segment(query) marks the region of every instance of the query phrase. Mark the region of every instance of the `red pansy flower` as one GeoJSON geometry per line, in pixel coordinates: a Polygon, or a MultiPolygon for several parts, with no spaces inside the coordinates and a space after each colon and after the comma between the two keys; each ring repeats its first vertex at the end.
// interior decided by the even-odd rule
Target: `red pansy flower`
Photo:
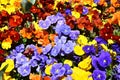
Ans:
{"type": "Polygon", "coordinates": [[[10,30],[9,33],[11,39],[16,42],[20,39],[20,37],[19,33],[14,30],[10,30]]]}
{"type": "Polygon", "coordinates": [[[21,16],[17,15],[12,15],[9,19],[9,23],[10,27],[15,27],[19,26],[22,22],[23,20],[21,16]]]}

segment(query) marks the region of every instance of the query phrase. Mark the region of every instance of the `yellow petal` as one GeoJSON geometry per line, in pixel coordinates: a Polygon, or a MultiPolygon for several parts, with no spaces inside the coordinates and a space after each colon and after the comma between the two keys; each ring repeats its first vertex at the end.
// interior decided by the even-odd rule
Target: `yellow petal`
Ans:
{"type": "Polygon", "coordinates": [[[52,65],[46,65],[45,73],[48,75],[51,75],[51,72],[50,71],[52,67],[52,65]]]}
{"type": "Polygon", "coordinates": [[[72,16],[73,16],[78,19],[79,17],[80,19],[80,13],[75,11],[72,11],[72,16]]]}
{"type": "Polygon", "coordinates": [[[2,64],[0,68],[1,71],[6,65],[8,65],[5,71],[5,72],[9,72],[13,70],[14,66],[14,61],[12,59],[8,59],[3,63],[2,64]]]}
{"type": "Polygon", "coordinates": [[[74,48],[74,52],[75,54],[80,56],[84,54],[85,54],[85,53],[82,48],[82,46],[76,45],[74,48]]]}
{"type": "Polygon", "coordinates": [[[91,69],[91,57],[89,55],[88,57],[84,59],[84,60],[79,62],[78,66],[82,69],[87,70],[91,69]]]}
{"type": "Polygon", "coordinates": [[[73,64],[71,60],[66,60],[65,59],[64,64],[69,64],[67,65],[72,66],[72,64],[73,64]]]}
{"type": "Polygon", "coordinates": [[[88,41],[87,39],[88,38],[82,35],[79,35],[78,39],[77,40],[78,43],[82,45],[86,45],[88,41]]]}

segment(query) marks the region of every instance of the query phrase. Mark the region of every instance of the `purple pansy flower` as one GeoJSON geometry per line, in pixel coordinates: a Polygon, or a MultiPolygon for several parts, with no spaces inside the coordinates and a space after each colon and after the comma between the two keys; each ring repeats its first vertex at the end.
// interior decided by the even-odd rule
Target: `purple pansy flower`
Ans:
{"type": "Polygon", "coordinates": [[[52,49],[50,53],[51,55],[55,57],[56,56],[58,55],[60,51],[60,47],[56,45],[52,48],[52,49]]]}
{"type": "Polygon", "coordinates": [[[101,37],[99,36],[100,37],[96,37],[95,40],[96,40],[98,44],[107,44],[107,41],[101,37]]]}
{"type": "Polygon", "coordinates": [[[85,15],[88,13],[88,8],[84,6],[83,9],[83,10],[82,14],[85,15]]]}
{"type": "Polygon", "coordinates": [[[70,26],[69,26],[65,24],[64,24],[62,25],[61,26],[61,33],[63,33],[65,35],[69,35],[71,31],[71,30],[70,26]]]}
{"type": "Polygon", "coordinates": [[[99,59],[95,56],[92,56],[92,66],[96,69],[98,69],[98,63],[97,59],[99,59]]]}
{"type": "Polygon", "coordinates": [[[38,64],[36,60],[32,60],[32,58],[29,62],[29,63],[32,67],[36,67],[38,64]]]}
{"type": "Polygon", "coordinates": [[[119,55],[117,56],[116,57],[116,61],[120,63],[120,55],[119,55]]]}
{"type": "Polygon", "coordinates": [[[72,70],[70,66],[68,64],[64,64],[63,66],[66,70],[65,75],[71,75],[72,74],[72,70]]]}
{"type": "Polygon", "coordinates": [[[67,39],[67,37],[63,36],[60,37],[60,38],[57,36],[56,35],[54,42],[55,40],[55,44],[58,45],[60,44],[61,47],[61,43],[62,44],[66,43],[67,39]]]}
{"type": "Polygon", "coordinates": [[[48,19],[44,20],[40,20],[39,22],[39,26],[44,29],[48,29],[51,24],[51,21],[48,19]]]}
{"type": "Polygon", "coordinates": [[[19,53],[22,53],[23,52],[25,48],[24,44],[22,44],[18,46],[14,49],[19,53]]]}
{"type": "Polygon", "coordinates": [[[67,15],[71,15],[72,14],[70,9],[66,9],[65,12],[67,15]]]}
{"type": "Polygon", "coordinates": [[[114,71],[114,76],[115,80],[120,80],[120,64],[118,65],[113,69],[114,71]]]}
{"type": "Polygon", "coordinates": [[[27,63],[17,68],[18,74],[19,72],[21,76],[22,74],[23,78],[24,76],[28,76],[30,74],[31,70],[31,66],[27,63]]]}
{"type": "Polygon", "coordinates": [[[15,63],[16,67],[20,67],[18,66],[25,64],[27,61],[28,63],[28,58],[26,57],[21,53],[20,53],[16,56],[15,63]]]}
{"type": "Polygon", "coordinates": [[[101,0],[94,0],[94,4],[95,2],[96,4],[101,0]]]}
{"type": "Polygon", "coordinates": [[[112,44],[112,49],[118,53],[116,54],[120,54],[120,45],[116,43],[112,44]]]}
{"type": "Polygon", "coordinates": [[[43,54],[46,54],[51,50],[52,46],[53,45],[49,44],[42,49],[43,54]]]}
{"type": "Polygon", "coordinates": [[[64,68],[62,63],[56,63],[55,65],[54,63],[51,69],[51,72],[52,76],[58,77],[62,77],[65,73],[66,69],[64,68]]]}
{"type": "Polygon", "coordinates": [[[100,66],[104,68],[109,66],[112,61],[111,57],[109,52],[103,50],[99,53],[101,53],[98,59],[98,62],[100,66]]]}
{"type": "Polygon", "coordinates": [[[91,55],[89,54],[94,54],[95,52],[95,47],[92,45],[86,45],[83,47],[83,51],[84,50],[86,54],[91,55]]]}
{"type": "Polygon", "coordinates": [[[69,35],[70,39],[75,40],[77,39],[80,33],[79,30],[71,30],[70,34],[69,35]]]}
{"type": "Polygon", "coordinates": [[[75,44],[76,43],[70,40],[68,40],[67,43],[63,44],[62,49],[65,53],[66,54],[68,54],[72,52],[74,48],[75,44]]]}
{"type": "Polygon", "coordinates": [[[51,57],[51,58],[46,60],[46,64],[51,65],[49,64],[53,64],[58,61],[56,59],[51,57]]]}
{"type": "Polygon", "coordinates": [[[92,76],[94,80],[106,80],[106,73],[104,71],[98,70],[94,70],[92,76]]]}
{"type": "Polygon", "coordinates": [[[58,17],[54,15],[50,15],[52,16],[48,16],[47,15],[46,20],[49,19],[51,23],[52,24],[56,23],[58,19],[58,17]]]}

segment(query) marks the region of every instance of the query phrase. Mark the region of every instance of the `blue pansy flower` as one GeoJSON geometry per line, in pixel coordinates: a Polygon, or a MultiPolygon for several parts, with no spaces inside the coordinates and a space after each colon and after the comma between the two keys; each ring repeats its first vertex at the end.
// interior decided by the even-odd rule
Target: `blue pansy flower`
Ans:
{"type": "Polygon", "coordinates": [[[69,26],[65,24],[64,24],[62,25],[61,26],[61,33],[63,33],[65,35],[69,35],[71,31],[71,30],[70,26],[69,26]]]}
{"type": "Polygon", "coordinates": [[[71,75],[72,74],[72,70],[70,66],[68,64],[64,64],[63,66],[66,70],[65,75],[71,75]]]}
{"type": "Polygon", "coordinates": [[[100,37],[96,37],[95,40],[96,40],[98,44],[107,44],[107,41],[101,37],[99,36],[100,37]]]}
{"type": "Polygon", "coordinates": [[[64,54],[68,54],[72,52],[74,48],[75,44],[76,43],[70,40],[68,40],[67,43],[66,43],[62,45],[62,50],[66,53],[64,54]]]}
{"type": "Polygon", "coordinates": [[[96,49],[95,48],[93,45],[86,45],[83,47],[83,51],[84,50],[86,54],[91,55],[89,54],[94,54],[96,49]]]}
{"type": "Polygon", "coordinates": [[[53,64],[58,61],[56,59],[51,57],[51,58],[46,60],[46,64],[51,65],[49,64],[53,64]]]}
{"type": "Polygon", "coordinates": [[[20,73],[20,75],[24,77],[29,75],[31,71],[31,66],[27,63],[25,63],[25,64],[17,68],[18,73],[20,73]]]}
{"type": "Polygon", "coordinates": [[[98,62],[101,67],[105,68],[109,66],[112,61],[111,57],[109,52],[103,50],[99,53],[101,53],[98,59],[98,62]]]}
{"type": "Polygon", "coordinates": [[[36,67],[38,65],[37,60],[35,60],[31,59],[29,62],[29,63],[32,67],[36,67]]]}
{"type": "Polygon", "coordinates": [[[22,53],[23,52],[25,48],[24,44],[20,44],[20,45],[15,48],[15,49],[18,53],[22,53]]]}
{"type": "Polygon", "coordinates": [[[21,65],[26,64],[24,63],[28,62],[28,58],[26,57],[21,53],[19,53],[16,57],[15,62],[16,60],[15,64],[17,68],[18,67],[21,65]]]}
{"type": "Polygon", "coordinates": [[[60,47],[56,45],[51,49],[51,50],[50,54],[55,57],[56,56],[58,55],[60,51],[60,47]]]}
{"type": "Polygon", "coordinates": [[[39,26],[44,29],[48,29],[51,24],[51,21],[48,19],[44,20],[40,20],[39,22],[39,26]]]}
{"type": "Polygon", "coordinates": [[[54,15],[50,15],[52,16],[48,16],[47,15],[46,20],[49,19],[51,23],[52,24],[56,23],[58,21],[58,17],[54,15]]]}
{"type": "Polygon", "coordinates": [[[70,34],[69,35],[70,39],[75,40],[77,39],[80,33],[79,30],[71,30],[70,34]]]}
{"type": "Polygon", "coordinates": [[[94,70],[92,76],[94,80],[106,80],[106,73],[104,71],[98,70],[94,70]]]}
{"type": "Polygon", "coordinates": [[[52,76],[59,77],[60,77],[64,76],[66,69],[64,68],[62,63],[55,63],[57,64],[53,64],[53,65],[50,72],[51,72],[52,76]]]}
{"type": "Polygon", "coordinates": [[[116,43],[112,44],[112,49],[118,53],[116,54],[120,54],[120,45],[116,43]]]}
{"type": "Polygon", "coordinates": [[[95,2],[96,4],[101,0],[94,0],[94,4],[95,2]]]}
{"type": "Polygon", "coordinates": [[[82,15],[83,14],[84,15],[88,14],[88,8],[84,6],[83,9],[82,15]]]}
{"type": "Polygon", "coordinates": [[[43,54],[46,54],[51,50],[52,46],[53,45],[49,44],[42,49],[43,54]]]}
{"type": "Polygon", "coordinates": [[[66,9],[65,12],[67,15],[71,15],[72,14],[70,9],[66,9]]]}

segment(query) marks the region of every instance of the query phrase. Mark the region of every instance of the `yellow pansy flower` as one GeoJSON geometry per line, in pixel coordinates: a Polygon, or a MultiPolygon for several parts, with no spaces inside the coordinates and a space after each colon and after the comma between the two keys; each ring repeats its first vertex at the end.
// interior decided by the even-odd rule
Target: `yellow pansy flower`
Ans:
{"type": "Polygon", "coordinates": [[[0,4],[4,4],[4,5],[8,4],[8,1],[10,0],[0,0],[0,4]]]}
{"type": "Polygon", "coordinates": [[[73,64],[71,60],[66,59],[64,62],[64,64],[68,64],[70,66],[74,65],[73,64]]]}
{"type": "Polygon", "coordinates": [[[10,73],[4,73],[3,76],[3,80],[15,80],[15,78],[13,78],[8,74],[10,73]]]}
{"type": "Polygon", "coordinates": [[[89,14],[87,15],[91,23],[92,19],[93,14],[89,14]]]}
{"type": "Polygon", "coordinates": [[[98,5],[95,3],[93,1],[91,7],[96,7],[98,5]]]}
{"type": "Polygon", "coordinates": [[[11,48],[12,41],[9,36],[8,38],[2,41],[1,47],[4,49],[9,50],[7,49],[11,48]]]}
{"type": "Polygon", "coordinates": [[[6,11],[10,14],[13,12],[15,12],[15,6],[13,5],[7,5],[5,9],[5,11],[6,11]]]}
{"type": "Polygon", "coordinates": [[[76,19],[80,18],[80,13],[75,11],[72,11],[72,17],[73,15],[76,19]]]}
{"type": "Polygon", "coordinates": [[[51,72],[50,71],[52,67],[52,65],[46,65],[45,73],[48,75],[51,75],[51,72]]]}
{"type": "Polygon", "coordinates": [[[83,0],[84,5],[92,5],[93,1],[94,0],[83,0]]]}
{"type": "Polygon", "coordinates": [[[107,46],[105,44],[101,44],[101,46],[104,50],[108,51],[109,50],[107,46]]]}
{"type": "Polygon", "coordinates": [[[80,56],[86,53],[84,51],[83,48],[82,50],[83,46],[77,45],[74,47],[74,52],[75,54],[80,56]]]}
{"type": "Polygon", "coordinates": [[[5,72],[9,72],[13,70],[14,66],[14,61],[11,59],[5,59],[7,60],[3,63],[2,64],[0,68],[0,72],[6,65],[7,67],[6,69],[5,72]]]}
{"type": "Polygon", "coordinates": [[[7,26],[0,28],[0,31],[4,32],[2,31],[7,30],[8,30],[8,26],[7,26]]]}
{"type": "Polygon", "coordinates": [[[38,22],[33,21],[33,24],[36,31],[38,30],[39,31],[40,30],[41,32],[42,28],[36,23],[38,22]]]}
{"type": "Polygon", "coordinates": [[[97,41],[95,40],[90,41],[88,44],[91,45],[97,45],[97,41]]]}
{"type": "MultiPolygon", "coordinates": [[[[14,5],[14,4],[16,0],[11,0],[8,2],[12,5],[14,5]]],[[[17,0],[17,1],[18,1],[19,0],[17,0]]]]}
{"type": "Polygon", "coordinates": [[[90,70],[91,68],[91,61],[92,61],[90,56],[88,56],[88,57],[84,59],[84,60],[79,62],[78,66],[82,69],[86,70],[90,70]]]}
{"type": "Polygon", "coordinates": [[[93,8],[93,10],[97,10],[100,14],[102,12],[96,8],[93,8]]]}
{"type": "Polygon", "coordinates": [[[73,80],[81,80],[79,79],[86,80],[93,80],[91,74],[92,76],[92,73],[88,71],[83,70],[77,67],[73,67],[72,69],[73,73],[71,75],[73,80]]]}
{"type": "Polygon", "coordinates": [[[88,40],[85,36],[81,35],[80,34],[77,40],[78,43],[82,45],[86,45],[88,41],[88,40]]]}
{"type": "Polygon", "coordinates": [[[114,42],[112,39],[108,39],[108,44],[113,44],[114,42]]]}

